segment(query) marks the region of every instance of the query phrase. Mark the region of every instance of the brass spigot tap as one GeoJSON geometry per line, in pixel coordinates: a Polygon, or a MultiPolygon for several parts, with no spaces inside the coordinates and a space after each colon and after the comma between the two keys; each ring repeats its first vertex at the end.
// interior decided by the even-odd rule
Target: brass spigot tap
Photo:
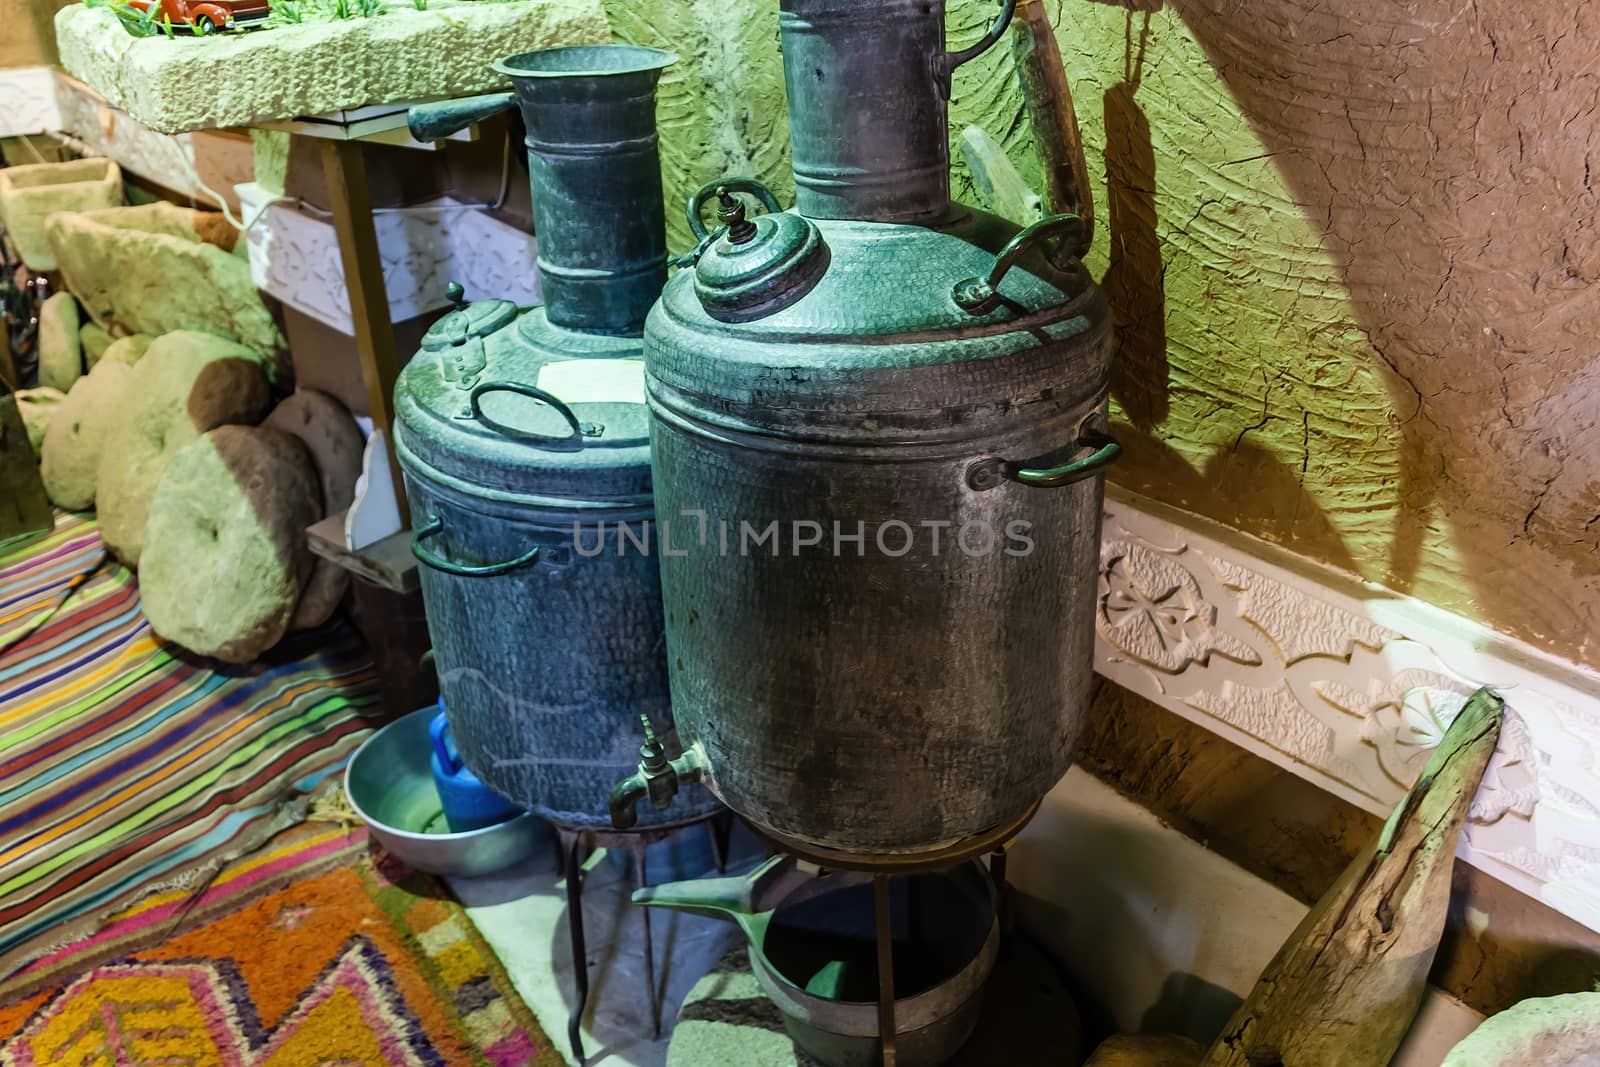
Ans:
{"type": "Polygon", "coordinates": [[[623,780],[612,791],[609,803],[613,828],[620,830],[630,829],[637,821],[636,803],[647,796],[658,811],[666,809],[679,790],[680,782],[702,781],[704,771],[697,752],[692,750],[675,759],[669,759],[665,748],[656,736],[647,714],[641,716],[645,739],[640,747],[640,761],[636,773],[623,780]]]}

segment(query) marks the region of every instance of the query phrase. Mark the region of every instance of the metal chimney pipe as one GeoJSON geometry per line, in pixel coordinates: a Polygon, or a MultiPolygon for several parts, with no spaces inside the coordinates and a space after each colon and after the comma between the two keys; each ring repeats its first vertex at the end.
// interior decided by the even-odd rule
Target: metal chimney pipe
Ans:
{"type": "Polygon", "coordinates": [[[637,336],[667,277],[666,236],[654,98],[661,71],[677,60],[673,53],[618,44],[551,49],[511,57],[493,65],[511,80],[527,132],[528,165],[545,304],[551,324],[577,331],[637,336]]]}
{"type": "Polygon", "coordinates": [[[945,0],[781,0],[780,18],[798,210],[810,218],[887,222],[924,222],[945,215],[949,202],[948,104],[951,72],[995,43],[1009,25],[1017,0],[1003,0],[997,21],[981,41],[957,53],[945,50],[945,0]]]}

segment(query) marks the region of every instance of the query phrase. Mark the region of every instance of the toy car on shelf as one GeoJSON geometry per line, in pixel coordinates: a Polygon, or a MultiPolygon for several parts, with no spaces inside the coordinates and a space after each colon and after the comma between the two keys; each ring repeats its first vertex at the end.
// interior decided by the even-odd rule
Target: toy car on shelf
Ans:
{"type": "Polygon", "coordinates": [[[127,0],[128,6],[144,14],[154,6],[153,19],[157,24],[167,19],[175,29],[189,31],[197,35],[204,35],[226,29],[241,28],[264,21],[271,14],[268,0],[127,0]]]}

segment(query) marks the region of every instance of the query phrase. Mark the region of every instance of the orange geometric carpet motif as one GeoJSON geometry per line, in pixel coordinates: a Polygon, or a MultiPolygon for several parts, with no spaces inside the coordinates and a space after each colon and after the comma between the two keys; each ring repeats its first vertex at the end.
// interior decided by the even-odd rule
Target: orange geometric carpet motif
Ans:
{"type": "Polygon", "coordinates": [[[0,1010],[1,1067],[144,1067],[311,1067],[315,1065],[378,1067],[552,1067],[562,1062],[465,914],[434,880],[384,860],[374,864],[365,854],[365,834],[302,828],[289,843],[230,868],[198,899],[175,894],[153,898],[119,917],[91,943],[61,952],[30,969],[36,987],[0,1010]]]}
{"type": "Polygon", "coordinates": [[[369,940],[356,938],[289,1016],[270,1033],[261,1028],[248,992],[231,961],[135,962],[102,966],[71,983],[7,1045],[0,1061],[6,1067],[47,1067],[59,1064],[215,1064],[219,1067],[287,1067],[298,1064],[390,1064],[423,1067],[439,1062],[436,1052],[415,1032],[415,1022],[384,980],[385,963],[369,940]]]}

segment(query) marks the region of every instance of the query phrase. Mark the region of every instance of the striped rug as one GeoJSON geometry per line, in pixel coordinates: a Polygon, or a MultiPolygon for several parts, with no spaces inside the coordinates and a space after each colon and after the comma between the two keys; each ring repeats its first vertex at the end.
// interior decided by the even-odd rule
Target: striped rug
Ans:
{"type": "Polygon", "coordinates": [[[361,640],[343,623],[292,636],[259,663],[227,670],[158,641],[141,615],[134,576],[105,553],[91,517],[61,513],[52,535],[0,557],[0,981],[28,962],[92,934],[100,918],[155,890],[199,885],[231,858],[246,853],[301,816],[305,795],[341,767],[381,715],[373,670],[361,640]]]}

